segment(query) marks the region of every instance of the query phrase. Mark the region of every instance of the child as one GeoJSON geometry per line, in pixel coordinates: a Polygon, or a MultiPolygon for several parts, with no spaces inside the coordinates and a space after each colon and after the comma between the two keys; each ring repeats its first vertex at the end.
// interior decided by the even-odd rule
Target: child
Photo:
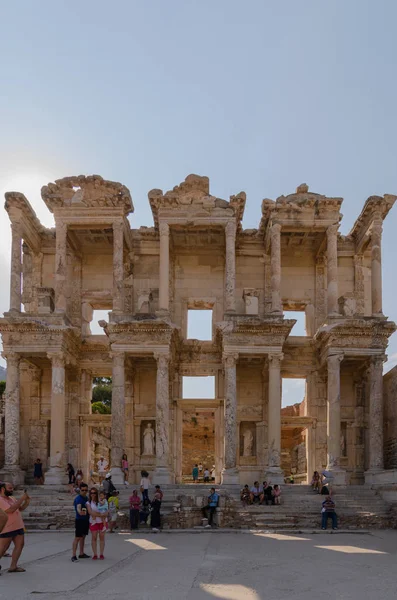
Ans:
{"type": "Polygon", "coordinates": [[[119,493],[116,489],[108,499],[109,513],[109,517],[110,521],[109,526],[109,533],[112,533],[116,527],[117,515],[119,508],[119,501],[118,497],[119,493]]]}
{"type": "Polygon", "coordinates": [[[103,528],[107,530],[107,515],[109,508],[108,503],[106,499],[105,493],[101,490],[99,493],[99,499],[97,507],[97,512],[99,512],[100,513],[103,524],[103,528]]]}
{"type": "Polygon", "coordinates": [[[281,504],[281,490],[279,486],[280,485],[275,484],[272,493],[272,495],[274,499],[274,504],[279,505],[281,504]]]}

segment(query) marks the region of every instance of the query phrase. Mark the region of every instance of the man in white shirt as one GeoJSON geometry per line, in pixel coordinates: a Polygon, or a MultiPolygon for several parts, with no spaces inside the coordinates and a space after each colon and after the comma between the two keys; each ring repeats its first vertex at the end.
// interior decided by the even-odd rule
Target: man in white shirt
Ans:
{"type": "Polygon", "coordinates": [[[105,478],[107,469],[108,469],[108,462],[104,459],[103,455],[98,462],[97,464],[99,479],[99,483],[102,484],[102,482],[105,478]]]}

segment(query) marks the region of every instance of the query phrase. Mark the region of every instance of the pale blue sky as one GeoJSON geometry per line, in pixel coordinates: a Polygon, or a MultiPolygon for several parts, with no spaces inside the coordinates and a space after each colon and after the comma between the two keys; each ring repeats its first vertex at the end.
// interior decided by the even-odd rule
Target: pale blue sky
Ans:
{"type": "MultiPolygon", "coordinates": [[[[98,173],[106,178],[121,181],[130,188],[135,206],[132,225],[152,224],[146,192],[155,187],[170,189],[191,172],[210,176],[212,194],[225,198],[242,190],[248,192],[244,227],[255,227],[259,224],[261,199],[291,192],[303,181],[315,192],[344,197],[342,233],[347,233],[369,194],[397,193],[397,138],[395,25],[397,21],[396,1],[335,0],[331,3],[315,1],[159,0],[149,2],[88,0],[26,1],[2,3],[0,49],[0,192],[13,188],[25,192],[46,225],[52,221],[39,196],[40,186],[65,175],[98,173]]],[[[395,263],[396,246],[392,237],[397,225],[397,207],[384,224],[384,312],[397,320],[395,263]]],[[[1,215],[1,269],[6,276],[0,296],[0,311],[8,308],[9,231],[6,215],[1,215]]],[[[397,363],[397,340],[395,335],[388,355],[397,363]]]]}

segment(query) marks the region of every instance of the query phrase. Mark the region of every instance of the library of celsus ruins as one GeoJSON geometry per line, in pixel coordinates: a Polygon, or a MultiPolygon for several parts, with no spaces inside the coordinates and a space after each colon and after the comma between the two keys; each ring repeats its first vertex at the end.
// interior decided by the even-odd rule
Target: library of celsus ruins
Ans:
{"type": "Polygon", "coordinates": [[[94,469],[97,458],[92,442],[93,429],[110,428],[109,460],[115,482],[122,482],[121,457],[126,452],[130,466],[130,481],[137,482],[145,468],[157,483],[181,483],[191,462],[207,456],[213,460],[216,483],[248,483],[268,477],[275,484],[290,474],[282,465],[282,433],[297,429],[303,442],[302,468],[305,482],[315,470],[328,469],[338,484],[373,482],[384,470],[382,371],[389,336],[397,329],[382,312],[381,240],[383,223],[397,196],[369,197],[348,236],[339,234],[342,199],[312,193],[305,183],[290,195],[264,200],[257,229],[242,229],[246,197],[242,191],[226,200],[211,196],[208,177],[191,175],[168,193],[155,188],[148,194],[154,225],[133,229],[133,205],[128,188],[95,175],[63,178],[42,188],[42,199],[54,217],[55,229],[43,228],[24,194],[7,192],[5,207],[11,222],[12,240],[10,307],[0,322],[7,368],[3,477],[20,483],[31,476],[35,459],[40,456],[46,468],[46,484],[63,483],[67,461],[87,473],[94,469]],[[112,377],[112,414],[91,413],[92,386],[94,377],[112,377]],[[282,379],[305,379],[305,396],[298,412],[281,410],[282,379]],[[194,311],[212,311],[212,340],[189,339],[188,321],[194,311]],[[214,377],[214,398],[184,398],[183,377],[214,377]],[[306,335],[295,336],[289,311],[304,313],[306,335]],[[90,333],[96,311],[108,310],[108,318],[100,321],[102,335],[90,333]],[[196,456],[189,444],[190,436],[211,446],[196,456]]]}

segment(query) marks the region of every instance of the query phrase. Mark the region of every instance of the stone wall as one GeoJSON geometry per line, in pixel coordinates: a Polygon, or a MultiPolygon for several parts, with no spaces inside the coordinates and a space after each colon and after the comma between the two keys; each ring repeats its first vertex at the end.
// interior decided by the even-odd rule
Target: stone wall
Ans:
{"type": "Polygon", "coordinates": [[[183,447],[182,466],[182,475],[187,476],[191,476],[194,464],[202,463],[203,467],[207,467],[210,471],[215,462],[215,430],[214,411],[202,412],[195,412],[195,410],[183,411],[183,436],[182,443],[183,447]]]}
{"type": "Polygon", "coordinates": [[[383,383],[384,413],[384,443],[385,465],[386,469],[397,468],[397,366],[396,366],[384,376],[383,383]]]}

